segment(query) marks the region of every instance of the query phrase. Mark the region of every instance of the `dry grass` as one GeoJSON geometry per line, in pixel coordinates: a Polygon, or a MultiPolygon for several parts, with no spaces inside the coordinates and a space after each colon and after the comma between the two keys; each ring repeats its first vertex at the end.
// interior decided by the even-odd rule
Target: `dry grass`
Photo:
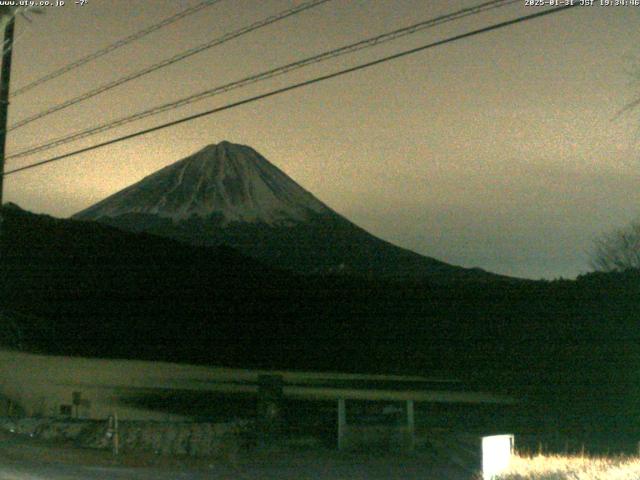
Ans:
{"type": "Polygon", "coordinates": [[[498,480],[636,480],[640,479],[640,457],[599,457],[577,456],[559,456],[547,455],[525,456],[514,455],[509,470],[498,477],[498,480]]]}

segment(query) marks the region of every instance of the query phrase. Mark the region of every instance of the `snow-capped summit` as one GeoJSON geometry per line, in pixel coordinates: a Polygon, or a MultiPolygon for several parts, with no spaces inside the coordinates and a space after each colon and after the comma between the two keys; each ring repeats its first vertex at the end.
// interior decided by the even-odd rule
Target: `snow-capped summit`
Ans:
{"type": "Polygon", "coordinates": [[[128,214],[149,214],[178,222],[194,216],[204,218],[214,215],[222,220],[223,225],[233,222],[260,222],[272,225],[284,225],[306,220],[313,214],[330,213],[330,209],[250,147],[224,141],[206,147],[192,155],[160,170],[74,216],[78,219],[97,219],[103,217],[116,217],[128,214]]]}

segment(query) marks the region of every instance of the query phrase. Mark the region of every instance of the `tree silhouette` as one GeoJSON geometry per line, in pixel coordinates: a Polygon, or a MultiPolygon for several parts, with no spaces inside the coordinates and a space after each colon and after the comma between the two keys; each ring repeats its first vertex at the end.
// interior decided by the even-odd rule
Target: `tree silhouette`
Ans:
{"type": "Polygon", "coordinates": [[[614,271],[623,271],[633,269],[640,269],[640,218],[624,228],[616,230],[604,235],[595,241],[595,246],[592,254],[591,265],[595,270],[607,272],[614,271]]]}

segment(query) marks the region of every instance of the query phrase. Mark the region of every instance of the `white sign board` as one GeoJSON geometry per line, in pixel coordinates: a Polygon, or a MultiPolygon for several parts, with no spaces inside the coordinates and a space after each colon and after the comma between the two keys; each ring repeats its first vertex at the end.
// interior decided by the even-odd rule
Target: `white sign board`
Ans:
{"type": "Polygon", "coordinates": [[[495,435],[482,438],[482,468],[484,480],[492,480],[507,469],[510,463],[514,445],[514,435],[495,435]]]}

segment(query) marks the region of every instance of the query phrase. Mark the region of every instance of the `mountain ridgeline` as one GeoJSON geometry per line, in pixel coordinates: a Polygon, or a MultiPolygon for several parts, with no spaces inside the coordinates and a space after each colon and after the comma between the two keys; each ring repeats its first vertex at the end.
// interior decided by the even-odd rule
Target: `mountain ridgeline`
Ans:
{"type": "Polygon", "coordinates": [[[178,240],[189,244],[211,246],[228,245],[247,255],[270,265],[306,274],[342,273],[362,276],[404,278],[428,277],[442,281],[462,278],[491,280],[499,277],[481,270],[456,267],[393,245],[372,235],[329,208],[250,147],[223,142],[206,148],[153,174],[73,216],[76,220],[93,220],[132,232],[145,232],[178,240]]]}

